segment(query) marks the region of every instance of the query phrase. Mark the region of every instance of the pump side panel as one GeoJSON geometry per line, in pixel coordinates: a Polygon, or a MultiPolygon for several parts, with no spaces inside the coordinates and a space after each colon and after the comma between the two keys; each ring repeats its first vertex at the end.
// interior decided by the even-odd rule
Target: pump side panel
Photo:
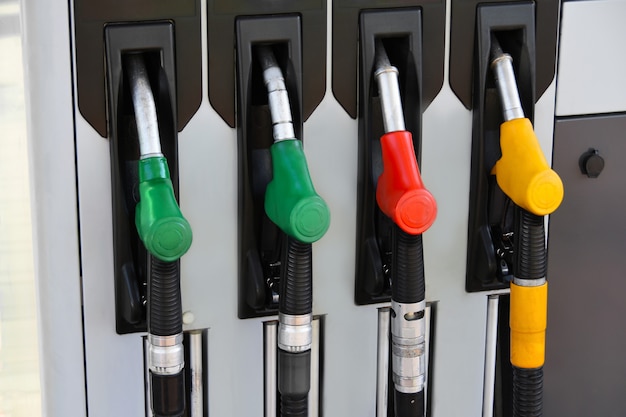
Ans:
{"type": "Polygon", "coordinates": [[[619,322],[626,313],[622,295],[626,289],[626,284],[623,279],[626,262],[624,247],[626,199],[626,166],[622,163],[626,155],[626,80],[621,69],[626,63],[624,56],[615,52],[623,49],[626,32],[620,20],[626,13],[626,3],[613,0],[600,2],[588,1],[565,2],[563,6],[562,29],[559,61],[554,150],[554,169],[560,174],[565,186],[565,196],[562,206],[550,217],[549,276],[550,286],[545,376],[545,415],[586,416],[590,415],[617,416],[623,414],[623,393],[625,388],[626,362],[622,353],[626,347],[626,334],[619,322]],[[604,168],[597,178],[588,178],[580,169],[580,156],[594,148],[604,160],[604,168]]]}
{"type": "Polygon", "coordinates": [[[623,301],[626,283],[622,278],[626,267],[624,252],[624,237],[626,233],[626,188],[624,182],[626,167],[622,162],[626,155],[626,141],[623,133],[626,129],[626,115],[615,115],[558,120],[555,129],[555,168],[564,181],[566,196],[560,209],[552,216],[550,225],[549,262],[550,296],[545,377],[545,415],[586,416],[590,415],[617,416],[623,412],[623,394],[625,386],[626,362],[622,354],[626,347],[626,332],[615,326],[620,317],[626,316],[626,305],[623,301]],[[605,161],[605,167],[599,177],[594,179],[582,174],[578,166],[579,157],[590,148],[597,149],[605,161]]]}

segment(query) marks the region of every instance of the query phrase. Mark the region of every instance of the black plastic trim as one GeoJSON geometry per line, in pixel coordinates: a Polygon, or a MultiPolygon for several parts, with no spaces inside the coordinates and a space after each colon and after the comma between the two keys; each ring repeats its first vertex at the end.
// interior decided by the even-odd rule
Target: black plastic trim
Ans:
{"type": "MultiPolygon", "coordinates": [[[[335,97],[348,114],[353,118],[357,118],[357,75],[359,70],[357,52],[358,44],[360,13],[365,10],[371,10],[401,8],[419,8],[423,16],[422,27],[423,45],[423,58],[422,76],[424,88],[422,94],[422,109],[425,110],[440,90],[443,84],[444,72],[445,28],[446,1],[440,0],[334,0],[333,2],[332,89],[335,97]]],[[[394,22],[390,21],[388,26],[393,27],[394,22]]]]}
{"type": "MultiPolygon", "coordinates": [[[[208,11],[209,83],[209,98],[212,106],[229,126],[235,127],[235,76],[232,65],[235,60],[235,55],[236,27],[235,23],[239,17],[254,16],[269,18],[280,15],[297,14],[301,20],[302,64],[302,90],[302,109],[303,120],[306,121],[324,97],[326,89],[326,43],[327,23],[326,0],[275,0],[269,1],[247,0],[208,0],[208,11]]],[[[274,28],[265,27],[269,34],[274,28]]]]}
{"type": "Polygon", "coordinates": [[[105,85],[105,27],[111,23],[153,23],[158,21],[171,24],[176,33],[176,42],[174,46],[176,61],[175,66],[178,70],[176,104],[178,111],[177,130],[182,130],[200,106],[202,93],[200,0],[109,0],[105,2],[98,0],[75,0],[74,5],[74,15],[78,103],[80,112],[88,123],[103,137],[111,137],[107,132],[107,106],[105,100],[107,93],[105,85]]]}
{"type": "MultiPolygon", "coordinates": [[[[539,98],[545,91],[551,83],[555,75],[560,0],[537,0],[533,2],[525,2],[501,0],[452,0],[451,5],[450,62],[449,80],[452,89],[467,109],[471,109],[473,104],[472,97],[473,88],[472,68],[474,68],[474,47],[476,43],[476,23],[477,11],[480,6],[492,3],[497,3],[503,6],[507,5],[529,4],[534,6],[533,20],[535,29],[533,34],[537,41],[536,50],[537,69],[536,74],[535,96],[539,98]]],[[[506,7],[502,7],[501,12],[507,14],[506,7]]]]}

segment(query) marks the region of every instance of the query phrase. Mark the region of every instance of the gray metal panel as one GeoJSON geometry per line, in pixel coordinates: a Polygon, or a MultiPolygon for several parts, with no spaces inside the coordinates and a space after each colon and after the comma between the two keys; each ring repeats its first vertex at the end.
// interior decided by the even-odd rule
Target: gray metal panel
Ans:
{"type": "Polygon", "coordinates": [[[86,415],[79,255],[75,164],[74,159],[74,125],[72,101],[72,78],[69,18],[67,14],[68,5],[66,0],[48,0],[44,1],[21,1],[27,104],[33,234],[38,302],[39,341],[42,391],[43,415],[51,417],[77,417],[86,415]]]}
{"type": "Polygon", "coordinates": [[[626,261],[624,239],[626,228],[626,115],[613,115],[557,120],[555,128],[554,155],[554,167],[564,181],[565,197],[562,205],[550,219],[549,260],[548,273],[550,284],[545,381],[545,416],[567,415],[571,417],[604,416],[624,416],[623,396],[626,391],[626,329],[621,323],[626,315],[626,306],[623,295],[626,291],[624,276],[626,261]],[[590,148],[598,149],[605,160],[605,169],[597,179],[589,179],[579,170],[579,157],[590,148]]]}
{"type": "Polygon", "coordinates": [[[563,3],[558,74],[557,105],[556,115],[563,116],[626,111],[626,80],[623,69],[626,64],[626,57],[623,53],[623,44],[626,39],[626,26],[623,22],[626,11],[626,3],[622,0],[571,1],[563,3]]]}

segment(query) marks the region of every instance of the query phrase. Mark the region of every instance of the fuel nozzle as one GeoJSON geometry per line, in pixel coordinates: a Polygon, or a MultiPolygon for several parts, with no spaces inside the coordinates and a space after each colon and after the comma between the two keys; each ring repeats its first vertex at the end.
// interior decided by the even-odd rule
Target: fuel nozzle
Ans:
{"type": "Polygon", "coordinates": [[[273,178],[267,186],[265,197],[265,209],[268,216],[283,232],[305,243],[312,243],[320,239],[327,232],[330,222],[330,212],[326,203],[315,191],[309,172],[301,141],[296,138],[287,88],[280,68],[270,46],[260,45],[256,47],[257,56],[263,70],[263,77],[267,89],[269,105],[272,120],[274,143],[270,149],[272,158],[273,178]]]}
{"type": "Polygon", "coordinates": [[[502,107],[504,119],[500,131],[500,143],[502,155],[494,167],[492,173],[496,175],[497,183],[507,196],[517,205],[532,213],[540,216],[547,215],[555,211],[562,201],[564,192],[562,182],[557,173],[550,168],[538,142],[531,122],[524,114],[520,99],[515,76],[512,57],[508,54],[503,52],[496,36],[492,34],[491,62],[502,107]]]}
{"type": "Polygon", "coordinates": [[[182,323],[182,309],[178,260],[190,247],[192,239],[191,227],[182,215],[175,198],[167,162],[161,151],[161,147],[156,107],[143,56],[139,54],[130,54],[125,57],[125,67],[129,80],[139,140],[140,159],[139,164],[139,188],[140,200],[136,208],[136,226],[139,235],[149,253],[147,311],[148,345],[148,364],[150,373],[151,407],[154,417],[181,417],[185,410],[184,358],[182,323]]]}
{"type": "Polygon", "coordinates": [[[190,248],[192,240],[192,229],[182,214],[176,201],[167,160],[162,154],[157,116],[156,107],[143,57],[139,54],[128,54],[125,60],[128,70],[139,141],[140,158],[139,163],[139,190],[140,198],[136,208],[136,225],[138,233],[146,248],[152,255],[164,261],[173,261],[179,259],[190,248]]]}
{"type": "Polygon", "coordinates": [[[305,417],[308,412],[308,395],[310,388],[312,329],[312,243],[320,239],[329,230],[330,212],[325,202],[316,192],[310,177],[301,141],[296,138],[287,88],[280,68],[270,46],[260,44],[256,49],[256,55],[261,66],[266,87],[273,128],[274,143],[271,147],[273,177],[266,189],[265,200],[266,215],[287,235],[283,246],[279,304],[278,347],[278,389],[280,393],[280,412],[282,417],[305,417]]]}
{"type": "Polygon", "coordinates": [[[420,234],[427,230],[433,223],[436,217],[437,207],[434,197],[424,186],[420,173],[413,145],[412,134],[405,129],[404,117],[400,93],[397,68],[391,65],[382,41],[377,38],[376,43],[375,78],[377,82],[382,111],[385,134],[381,138],[383,165],[383,171],[378,180],[376,191],[376,198],[380,209],[398,225],[405,232],[411,234],[420,234]]]}
{"type": "Polygon", "coordinates": [[[390,62],[382,40],[376,39],[375,77],[380,97],[385,134],[381,138],[383,171],[378,180],[376,195],[377,202],[382,212],[393,220],[395,224],[393,231],[391,269],[391,324],[392,378],[394,385],[394,412],[396,417],[423,416],[425,411],[424,393],[425,375],[425,287],[422,238],[421,234],[429,228],[435,220],[437,208],[435,199],[422,182],[417,162],[411,132],[406,132],[398,78],[398,71],[390,62]]]}
{"type": "Polygon", "coordinates": [[[511,56],[503,52],[496,35],[492,33],[491,64],[503,109],[504,121],[501,126],[500,141],[502,156],[493,169],[499,186],[515,205],[513,248],[514,267],[510,298],[510,360],[513,367],[513,417],[533,417],[542,415],[543,387],[543,367],[545,359],[545,334],[547,323],[547,298],[545,228],[543,216],[555,212],[563,198],[563,185],[558,175],[549,166],[542,152],[530,121],[524,114],[519,97],[511,56]]]}

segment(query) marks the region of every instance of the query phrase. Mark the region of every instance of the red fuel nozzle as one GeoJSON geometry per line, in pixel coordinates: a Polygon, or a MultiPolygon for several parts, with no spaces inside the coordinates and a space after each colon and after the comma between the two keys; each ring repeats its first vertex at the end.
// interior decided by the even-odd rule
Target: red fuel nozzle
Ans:
{"type": "Polygon", "coordinates": [[[421,178],[413,146],[411,133],[406,130],[387,133],[381,137],[383,164],[383,171],[379,178],[376,191],[376,198],[380,209],[398,225],[405,232],[414,235],[423,233],[432,225],[436,217],[437,209],[436,201],[430,192],[425,188],[421,178]]]}

